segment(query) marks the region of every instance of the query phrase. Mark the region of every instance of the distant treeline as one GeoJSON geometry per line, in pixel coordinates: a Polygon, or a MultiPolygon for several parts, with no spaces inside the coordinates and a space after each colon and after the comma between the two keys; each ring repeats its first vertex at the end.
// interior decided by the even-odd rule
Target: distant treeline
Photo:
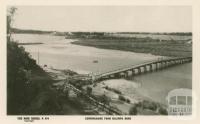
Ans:
{"type": "Polygon", "coordinates": [[[172,35],[185,36],[192,36],[192,32],[161,32],[163,33],[159,32],[117,32],[115,33],[122,34],[148,34],[161,35],[172,35]]]}
{"type": "Polygon", "coordinates": [[[45,31],[37,30],[25,29],[21,29],[13,28],[10,30],[14,33],[22,33],[35,34],[48,34],[54,32],[52,31],[45,31]]]}
{"type": "Polygon", "coordinates": [[[42,44],[44,43],[38,42],[34,43],[18,43],[18,45],[37,45],[42,44]]]}
{"type": "Polygon", "coordinates": [[[102,36],[106,33],[108,32],[71,32],[72,34],[77,35],[97,35],[102,36]]]}
{"type": "Polygon", "coordinates": [[[77,35],[95,35],[102,36],[106,34],[147,34],[162,35],[171,35],[186,36],[192,36],[192,32],[71,32],[72,34],[77,35]]]}
{"type": "MultiPolygon", "coordinates": [[[[84,36],[88,35],[103,36],[106,34],[147,34],[162,35],[171,35],[186,36],[192,36],[192,32],[170,32],[172,33],[168,32],[87,32],[75,31],[77,32],[72,32],[70,33],[76,36],[79,36],[83,35],[81,36],[85,35],[84,36]]],[[[23,33],[38,34],[47,34],[56,32],[55,33],[55,35],[66,35],[69,33],[67,32],[63,32],[49,31],[36,30],[28,29],[23,29],[13,28],[10,30],[14,33],[23,33]]]]}
{"type": "Polygon", "coordinates": [[[82,38],[77,41],[72,42],[72,44],[80,45],[84,46],[88,46],[105,49],[111,49],[125,51],[129,51],[139,53],[149,53],[155,55],[167,56],[178,57],[185,57],[192,56],[192,44],[187,42],[188,41],[179,41],[175,40],[165,41],[159,42],[161,41],[157,39],[145,38],[141,38],[123,39],[109,39],[111,38],[103,39],[96,39],[90,38],[86,39],[82,38]]]}

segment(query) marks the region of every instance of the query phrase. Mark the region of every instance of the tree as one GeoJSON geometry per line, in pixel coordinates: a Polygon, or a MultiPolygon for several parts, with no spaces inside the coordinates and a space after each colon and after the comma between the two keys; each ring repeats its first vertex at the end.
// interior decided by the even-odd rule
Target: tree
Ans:
{"type": "Polygon", "coordinates": [[[101,95],[99,99],[100,101],[101,102],[108,105],[110,104],[110,99],[104,94],[102,95],[101,95]]]}
{"type": "Polygon", "coordinates": [[[65,87],[63,91],[63,92],[65,96],[65,98],[68,98],[69,96],[69,89],[65,87]]]}
{"type": "Polygon", "coordinates": [[[54,114],[58,112],[61,108],[61,107],[58,101],[59,101],[58,96],[51,88],[50,90],[50,83],[52,80],[36,63],[36,61],[31,58],[30,59],[29,53],[26,52],[24,48],[19,46],[11,37],[12,31],[12,26],[14,19],[14,15],[17,9],[18,8],[12,7],[8,10],[7,17],[7,114],[10,115],[15,115],[24,114],[22,115],[31,114],[54,114]],[[31,78],[33,79],[31,83],[27,83],[27,81],[31,78]],[[28,72],[32,72],[31,74],[28,72]]]}
{"type": "Polygon", "coordinates": [[[12,28],[14,20],[14,16],[17,10],[17,8],[15,7],[10,7],[7,11],[7,36],[8,40],[10,40],[12,32],[12,28]]]}
{"type": "Polygon", "coordinates": [[[137,106],[135,104],[134,107],[133,105],[129,111],[129,114],[132,115],[137,115],[137,106]]]}
{"type": "Polygon", "coordinates": [[[12,31],[11,31],[14,19],[15,11],[16,13],[17,8],[13,7],[12,7],[8,9],[7,18],[7,113],[10,114],[20,114],[30,102],[30,98],[31,98],[30,94],[30,90],[28,90],[28,85],[27,83],[28,79],[27,72],[36,66],[35,61],[29,57],[29,55],[25,50],[23,47],[19,47],[17,43],[12,41],[11,37],[12,31]]]}
{"type": "Polygon", "coordinates": [[[92,91],[92,88],[91,87],[87,87],[87,89],[86,90],[88,95],[91,95],[92,91]]]}
{"type": "Polygon", "coordinates": [[[159,109],[159,113],[162,115],[168,115],[168,114],[167,110],[161,107],[159,109]]]}

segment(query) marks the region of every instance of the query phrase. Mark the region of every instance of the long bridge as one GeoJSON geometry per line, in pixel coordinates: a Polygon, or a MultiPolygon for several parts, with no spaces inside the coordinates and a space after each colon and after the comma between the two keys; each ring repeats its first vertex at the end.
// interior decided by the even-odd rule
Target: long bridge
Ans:
{"type": "Polygon", "coordinates": [[[149,72],[160,70],[173,66],[190,62],[192,62],[192,57],[178,57],[174,58],[168,58],[155,60],[148,62],[140,64],[134,65],[127,67],[122,68],[110,71],[99,74],[94,75],[92,76],[92,80],[96,81],[99,80],[111,78],[120,78],[124,77],[133,76],[146,73],[149,72]]]}

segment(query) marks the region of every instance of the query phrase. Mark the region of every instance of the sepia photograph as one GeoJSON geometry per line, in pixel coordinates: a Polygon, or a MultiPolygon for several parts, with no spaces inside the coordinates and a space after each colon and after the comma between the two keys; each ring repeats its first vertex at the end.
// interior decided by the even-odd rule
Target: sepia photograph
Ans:
{"type": "Polygon", "coordinates": [[[155,115],[156,116],[185,116],[192,115],[192,90],[192,46],[193,42],[192,23],[192,6],[136,6],[132,5],[128,6],[105,6],[101,5],[97,6],[43,6],[35,5],[30,6],[26,5],[20,6],[7,6],[6,20],[7,32],[7,90],[6,97],[7,115],[122,115],[145,116],[155,115]]]}

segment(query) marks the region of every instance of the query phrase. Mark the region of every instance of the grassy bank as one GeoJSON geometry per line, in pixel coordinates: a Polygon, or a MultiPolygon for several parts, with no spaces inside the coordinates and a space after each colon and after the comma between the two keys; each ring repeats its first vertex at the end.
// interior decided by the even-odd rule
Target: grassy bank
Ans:
{"type": "Polygon", "coordinates": [[[187,43],[187,41],[162,41],[149,38],[113,38],[115,39],[107,38],[100,39],[96,38],[90,38],[92,39],[86,38],[82,38],[77,41],[71,43],[73,44],[87,46],[89,46],[106,49],[110,49],[128,51],[140,53],[150,53],[154,55],[171,56],[192,56],[192,44],[187,43]]]}

